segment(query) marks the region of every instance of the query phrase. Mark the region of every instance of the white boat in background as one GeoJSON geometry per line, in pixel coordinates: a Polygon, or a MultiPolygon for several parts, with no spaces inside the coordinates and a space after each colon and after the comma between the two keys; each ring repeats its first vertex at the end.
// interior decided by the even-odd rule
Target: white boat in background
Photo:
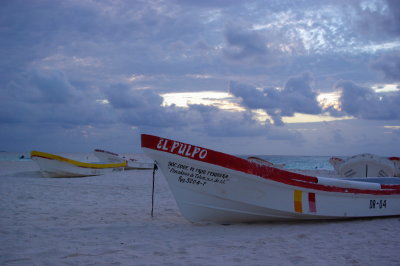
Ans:
{"type": "Polygon", "coordinates": [[[95,149],[94,152],[94,154],[99,160],[104,162],[119,163],[127,161],[124,157],[123,159],[119,154],[104,150],[99,149],[95,149]]]}
{"type": "Polygon", "coordinates": [[[118,171],[122,171],[127,165],[126,161],[118,163],[89,163],[77,161],[57,155],[52,154],[38,151],[31,151],[31,159],[35,161],[38,165],[43,176],[48,177],[75,177],[92,176],[101,175],[109,172],[118,171]]]}
{"type": "Polygon", "coordinates": [[[334,169],[338,174],[339,170],[339,169],[342,164],[344,160],[344,159],[337,157],[332,157],[329,159],[329,163],[333,166],[334,169]]]}
{"type": "Polygon", "coordinates": [[[337,157],[330,158],[330,162],[331,164],[339,175],[339,176],[348,178],[359,177],[391,177],[398,176],[399,171],[399,167],[398,165],[399,161],[398,157],[389,157],[391,158],[382,157],[372,154],[366,153],[353,156],[346,159],[342,159],[337,157]],[[395,168],[397,163],[397,169],[395,168]]]}
{"type": "Polygon", "coordinates": [[[395,170],[395,175],[396,177],[400,177],[400,157],[389,157],[388,159],[393,162],[395,170]]]}
{"type": "Polygon", "coordinates": [[[102,161],[107,162],[116,163],[127,162],[127,166],[125,168],[126,170],[141,169],[153,169],[154,165],[154,163],[153,162],[136,160],[135,158],[128,158],[122,155],[108,151],[100,149],[95,149],[94,151],[94,155],[99,159],[102,161]]]}
{"type": "Polygon", "coordinates": [[[275,164],[273,163],[258,157],[252,156],[251,156],[247,158],[247,160],[252,162],[267,166],[280,168],[284,168],[285,166],[285,164],[275,164]]]}
{"type": "Polygon", "coordinates": [[[376,178],[344,179],[308,176],[252,162],[245,159],[190,144],[150,135],[142,134],[141,139],[141,146],[145,153],[156,161],[158,167],[163,173],[176,200],[178,206],[184,217],[193,222],[208,222],[223,223],[269,221],[284,220],[340,219],[359,217],[372,217],[400,215],[400,178],[376,178]]]}

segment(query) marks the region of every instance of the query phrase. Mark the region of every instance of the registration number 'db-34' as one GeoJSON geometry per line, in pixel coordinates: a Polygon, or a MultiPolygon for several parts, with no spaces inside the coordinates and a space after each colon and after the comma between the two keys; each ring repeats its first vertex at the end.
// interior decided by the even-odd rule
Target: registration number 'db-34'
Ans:
{"type": "Polygon", "coordinates": [[[370,203],[369,208],[372,209],[379,209],[386,208],[387,204],[387,201],[385,200],[370,200],[370,203]]]}

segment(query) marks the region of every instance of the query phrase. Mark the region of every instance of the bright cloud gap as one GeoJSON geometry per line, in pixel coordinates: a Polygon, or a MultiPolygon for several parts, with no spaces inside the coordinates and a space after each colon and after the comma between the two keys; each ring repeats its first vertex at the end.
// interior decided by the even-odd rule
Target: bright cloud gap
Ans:
{"type": "MultiPolygon", "coordinates": [[[[160,94],[163,98],[162,106],[169,106],[173,105],[186,108],[190,105],[198,104],[200,105],[213,106],[223,110],[235,111],[240,112],[247,110],[241,106],[239,100],[231,94],[227,92],[213,91],[203,91],[201,92],[186,92],[170,93],[160,94]]],[[[292,116],[286,116],[282,118],[285,123],[301,123],[318,122],[340,120],[347,119],[351,119],[353,118],[348,116],[344,117],[335,117],[324,114],[315,115],[296,113],[292,116]]],[[[335,108],[339,108],[339,104],[338,100],[340,96],[336,91],[331,93],[322,93],[318,95],[317,99],[321,105],[325,107],[332,106],[335,108]]],[[[261,109],[257,109],[252,111],[254,118],[262,123],[263,123],[267,120],[271,120],[271,117],[266,112],[261,109]]]]}

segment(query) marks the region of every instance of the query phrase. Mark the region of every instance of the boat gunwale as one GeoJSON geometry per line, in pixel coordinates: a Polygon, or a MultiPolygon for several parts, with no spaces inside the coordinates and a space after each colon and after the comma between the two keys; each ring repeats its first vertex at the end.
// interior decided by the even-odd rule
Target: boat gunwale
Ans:
{"type": "Polygon", "coordinates": [[[119,154],[115,153],[105,150],[99,149],[95,149],[94,151],[96,152],[108,154],[116,156],[121,156],[119,154]]]}

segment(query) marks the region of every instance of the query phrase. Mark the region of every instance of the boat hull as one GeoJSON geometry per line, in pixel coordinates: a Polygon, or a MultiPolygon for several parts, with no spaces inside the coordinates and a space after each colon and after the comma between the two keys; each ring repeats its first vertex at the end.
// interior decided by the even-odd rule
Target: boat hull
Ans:
{"type": "Polygon", "coordinates": [[[243,159],[195,146],[148,135],[142,135],[142,147],[146,154],[155,160],[166,179],[183,216],[193,222],[212,222],[219,223],[252,222],[286,220],[336,219],[359,217],[392,216],[400,214],[400,192],[397,185],[389,190],[382,189],[381,184],[317,177],[309,177],[266,166],[261,166],[243,159]],[[186,145],[185,151],[182,149],[186,145]]]}
{"type": "Polygon", "coordinates": [[[126,161],[127,163],[127,167],[126,165],[125,170],[138,170],[142,169],[144,170],[149,169],[153,169],[154,165],[154,163],[150,162],[139,161],[132,158],[125,158],[125,157],[118,154],[103,150],[97,149],[94,152],[95,156],[101,160],[101,161],[113,163],[122,163],[126,161]]]}
{"type": "Polygon", "coordinates": [[[38,165],[43,176],[48,177],[75,177],[94,176],[116,171],[122,171],[126,165],[126,162],[114,164],[103,164],[87,163],[75,161],[67,158],[56,155],[35,151],[31,151],[31,159],[35,161],[38,165]]]}

